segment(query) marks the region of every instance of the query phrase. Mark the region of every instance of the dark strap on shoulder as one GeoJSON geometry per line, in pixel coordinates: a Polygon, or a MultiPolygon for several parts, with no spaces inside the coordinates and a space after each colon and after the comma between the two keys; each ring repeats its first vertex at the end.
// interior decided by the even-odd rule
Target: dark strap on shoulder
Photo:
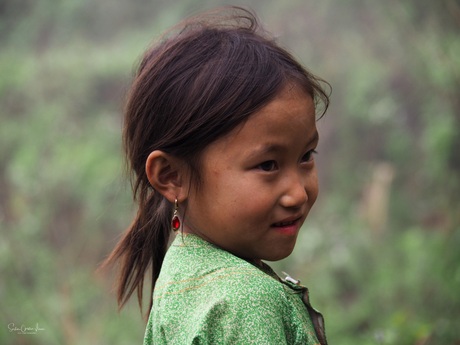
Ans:
{"type": "Polygon", "coordinates": [[[309,292],[308,288],[300,284],[300,281],[293,278],[286,274],[288,276],[284,279],[279,280],[290,287],[294,290],[301,294],[303,302],[309,314],[313,324],[317,338],[321,345],[327,345],[327,341],[325,331],[324,319],[321,313],[312,307],[310,301],[309,296],[309,292]]]}
{"type": "Polygon", "coordinates": [[[321,345],[327,345],[327,341],[325,331],[324,319],[321,313],[314,309],[311,305],[309,299],[309,292],[307,287],[303,287],[302,295],[302,299],[308,311],[314,326],[317,337],[321,345]]]}

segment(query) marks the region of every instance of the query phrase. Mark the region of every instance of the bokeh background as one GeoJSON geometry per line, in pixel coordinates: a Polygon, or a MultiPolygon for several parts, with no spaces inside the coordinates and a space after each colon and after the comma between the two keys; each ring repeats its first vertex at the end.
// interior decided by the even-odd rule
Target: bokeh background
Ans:
{"type": "MultiPolygon", "coordinates": [[[[294,252],[289,258],[273,264],[278,272],[286,271],[309,286],[314,305],[324,313],[330,344],[352,344],[445,345],[460,344],[460,134],[460,1],[456,0],[320,0],[233,1],[254,8],[265,25],[311,70],[331,83],[333,89],[331,110],[318,122],[321,138],[318,159],[321,195],[306,223],[294,252]]],[[[135,211],[123,169],[120,139],[123,99],[141,52],[164,30],[186,16],[219,5],[225,1],[187,0],[0,0],[0,344],[141,344],[145,325],[135,299],[119,314],[111,288],[113,272],[102,274],[95,271],[130,222],[135,211]],[[11,330],[11,325],[40,328],[28,335],[11,330]]]]}

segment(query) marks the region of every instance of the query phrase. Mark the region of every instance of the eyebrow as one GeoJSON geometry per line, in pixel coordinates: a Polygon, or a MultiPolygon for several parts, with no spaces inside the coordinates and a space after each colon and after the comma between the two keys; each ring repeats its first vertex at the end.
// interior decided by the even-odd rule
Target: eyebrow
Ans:
{"type": "Polygon", "coordinates": [[[306,146],[308,147],[309,146],[314,143],[318,143],[319,139],[319,134],[317,130],[316,130],[312,137],[311,138],[308,142],[306,146]]]}
{"type": "MultiPolygon", "coordinates": [[[[285,150],[284,146],[276,144],[270,143],[262,145],[261,146],[261,147],[251,152],[250,156],[251,158],[257,156],[264,155],[264,154],[281,152],[285,150]]],[[[313,143],[317,143],[319,140],[319,134],[317,130],[309,140],[305,146],[306,147],[310,147],[313,143]]]]}

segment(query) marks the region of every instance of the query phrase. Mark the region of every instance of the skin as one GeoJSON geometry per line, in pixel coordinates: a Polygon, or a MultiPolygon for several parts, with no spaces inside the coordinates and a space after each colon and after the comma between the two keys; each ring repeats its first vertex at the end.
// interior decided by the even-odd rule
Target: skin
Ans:
{"type": "Polygon", "coordinates": [[[210,144],[203,152],[201,169],[203,184],[198,190],[191,188],[185,194],[183,183],[168,195],[172,202],[178,194],[182,196],[181,209],[186,209],[183,227],[183,232],[195,234],[216,245],[240,257],[258,263],[262,260],[276,261],[287,257],[294,248],[298,233],[318,195],[317,174],[313,154],[318,142],[314,104],[312,98],[297,87],[287,87],[271,102],[227,135],[210,144]]]}

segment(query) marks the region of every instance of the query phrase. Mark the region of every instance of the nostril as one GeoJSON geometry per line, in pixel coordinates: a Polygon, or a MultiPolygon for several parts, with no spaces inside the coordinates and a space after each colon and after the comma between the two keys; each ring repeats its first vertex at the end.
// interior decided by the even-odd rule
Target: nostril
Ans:
{"type": "Polygon", "coordinates": [[[304,188],[300,189],[292,190],[281,197],[281,204],[285,207],[294,208],[292,207],[298,208],[302,207],[308,200],[308,196],[307,191],[304,188]]]}

